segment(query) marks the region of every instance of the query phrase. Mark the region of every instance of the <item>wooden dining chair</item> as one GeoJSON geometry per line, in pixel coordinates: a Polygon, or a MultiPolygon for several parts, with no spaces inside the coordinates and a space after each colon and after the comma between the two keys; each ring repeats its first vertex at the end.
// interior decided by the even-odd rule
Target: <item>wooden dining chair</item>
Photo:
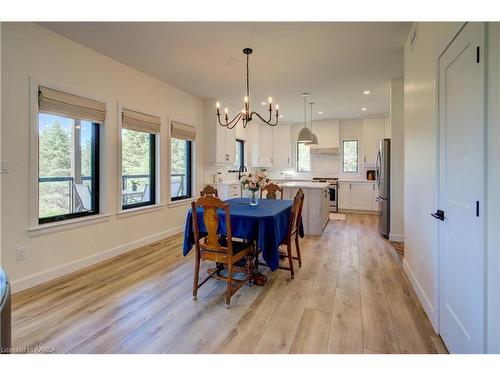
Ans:
{"type": "Polygon", "coordinates": [[[247,257],[254,252],[254,247],[253,243],[243,242],[237,242],[233,240],[232,235],[229,205],[223,202],[217,197],[210,195],[205,195],[192,204],[192,209],[193,227],[196,253],[195,254],[195,269],[193,291],[193,299],[197,300],[197,291],[208,279],[212,278],[227,281],[226,304],[226,308],[229,308],[232,295],[251,279],[250,267],[251,260],[247,257]],[[208,275],[204,280],[199,283],[199,278],[200,262],[205,260],[216,262],[216,268],[208,269],[208,275]],[[206,230],[205,236],[200,239],[200,235],[197,217],[197,208],[203,207],[203,220],[206,230]],[[218,210],[223,210],[225,214],[226,230],[226,235],[222,236],[218,234],[219,221],[218,218],[218,210]],[[243,280],[233,278],[233,272],[244,272],[245,276],[243,280]],[[247,256],[244,267],[234,265],[239,261],[247,256]],[[227,276],[223,276],[224,266],[227,266],[227,276]]]}
{"type": "MultiPolygon", "coordinates": [[[[304,199],[304,193],[302,189],[299,190],[294,198],[287,234],[281,245],[286,247],[286,252],[283,257],[288,258],[288,266],[279,265],[277,268],[290,271],[291,275],[291,279],[294,279],[294,267],[293,260],[298,260],[299,267],[303,266],[300,252],[299,237],[299,231],[301,224],[301,216],[304,199]],[[295,244],[297,256],[293,256],[292,249],[292,240],[295,244]]],[[[256,260],[259,265],[267,266],[267,264],[256,260]]]]}
{"type": "Polygon", "coordinates": [[[206,185],[200,193],[201,198],[202,197],[206,195],[210,195],[213,196],[218,197],[218,190],[211,185],[206,185]]]}
{"type": "Polygon", "coordinates": [[[266,199],[277,199],[277,194],[275,193],[279,192],[280,194],[280,199],[283,199],[283,188],[278,185],[273,183],[269,183],[260,190],[260,198],[264,197],[263,196],[263,192],[265,191],[267,192],[266,199]]]}

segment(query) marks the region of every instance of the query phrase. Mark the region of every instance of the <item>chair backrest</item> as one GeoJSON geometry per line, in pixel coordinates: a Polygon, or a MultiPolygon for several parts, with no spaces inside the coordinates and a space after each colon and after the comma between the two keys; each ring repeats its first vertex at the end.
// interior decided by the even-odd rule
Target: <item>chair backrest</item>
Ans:
{"type": "Polygon", "coordinates": [[[91,191],[88,185],[82,184],[74,184],[73,187],[74,187],[76,202],[76,207],[75,211],[78,212],[88,211],[92,209],[91,191]]]}
{"type": "Polygon", "coordinates": [[[260,190],[260,196],[262,199],[263,191],[267,191],[266,199],[277,199],[276,192],[280,192],[280,199],[283,199],[283,188],[278,185],[273,183],[269,183],[260,190]]]}
{"type": "Polygon", "coordinates": [[[142,202],[149,202],[151,200],[150,195],[150,186],[149,184],[145,184],[145,185],[142,198],[142,202]]]}
{"type": "Polygon", "coordinates": [[[218,197],[218,193],[217,189],[210,185],[206,185],[200,193],[201,198],[202,197],[206,195],[211,195],[217,197],[218,197]]]}
{"type": "Polygon", "coordinates": [[[290,220],[287,238],[287,241],[290,241],[293,235],[298,236],[302,218],[301,219],[301,214],[303,205],[304,197],[304,193],[302,189],[299,189],[297,193],[294,198],[290,220]]]}
{"type": "Polygon", "coordinates": [[[196,250],[199,252],[201,250],[221,253],[225,253],[231,258],[233,253],[232,242],[232,235],[229,204],[225,203],[217,197],[210,195],[206,195],[191,203],[192,209],[193,227],[196,250]],[[220,246],[218,229],[219,227],[219,221],[218,214],[219,210],[223,210],[225,214],[227,246],[220,246]],[[198,223],[198,208],[203,208],[203,220],[207,235],[200,244],[200,235],[198,223]]]}

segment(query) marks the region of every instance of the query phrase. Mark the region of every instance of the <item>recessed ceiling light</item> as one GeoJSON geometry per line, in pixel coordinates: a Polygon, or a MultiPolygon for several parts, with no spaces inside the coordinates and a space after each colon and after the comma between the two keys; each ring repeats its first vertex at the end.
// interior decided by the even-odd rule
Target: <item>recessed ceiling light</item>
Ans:
{"type": "Polygon", "coordinates": [[[282,114],[280,114],[279,117],[282,118],[285,116],[282,114]]]}
{"type": "Polygon", "coordinates": [[[323,113],[324,112],[320,111],[319,110],[318,115],[322,115],[323,113]]]}
{"type": "Polygon", "coordinates": [[[370,91],[368,90],[366,90],[362,93],[365,95],[369,95],[370,93],[370,91]]]}
{"type": "Polygon", "coordinates": [[[363,111],[366,111],[367,109],[368,108],[364,107],[360,109],[363,111]]]}
{"type": "Polygon", "coordinates": [[[261,102],[261,105],[264,106],[268,103],[265,102],[261,102]]]}

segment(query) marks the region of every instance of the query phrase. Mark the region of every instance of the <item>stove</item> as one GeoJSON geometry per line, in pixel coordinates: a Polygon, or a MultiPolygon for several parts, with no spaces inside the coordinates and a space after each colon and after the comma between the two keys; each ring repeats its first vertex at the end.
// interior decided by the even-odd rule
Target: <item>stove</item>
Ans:
{"type": "Polygon", "coordinates": [[[338,178],[334,177],[314,177],[312,182],[321,182],[325,183],[325,182],[330,184],[329,189],[329,202],[330,212],[338,212],[338,178]]]}

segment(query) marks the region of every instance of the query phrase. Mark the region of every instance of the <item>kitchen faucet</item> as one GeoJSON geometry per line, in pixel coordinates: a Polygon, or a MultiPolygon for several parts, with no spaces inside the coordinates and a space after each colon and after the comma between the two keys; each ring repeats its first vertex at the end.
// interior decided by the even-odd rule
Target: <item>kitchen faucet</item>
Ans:
{"type": "Polygon", "coordinates": [[[246,172],[248,171],[246,166],[243,165],[239,167],[238,174],[238,180],[241,180],[242,172],[246,172]]]}

